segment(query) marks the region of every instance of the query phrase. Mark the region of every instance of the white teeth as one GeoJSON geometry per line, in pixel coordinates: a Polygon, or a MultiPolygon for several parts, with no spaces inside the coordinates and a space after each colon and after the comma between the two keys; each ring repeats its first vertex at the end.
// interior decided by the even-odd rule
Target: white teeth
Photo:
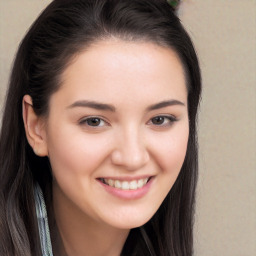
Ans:
{"type": "Polygon", "coordinates": [[[109,179],[103,179],[106,184],[112,187],[113,187],[124,190],[135,190],[144,186],[148,182],[149,178],[145,178],[145,179],[134,180],[129,182],[130,181],[124,181],[109,179]]]}
{"type": "MultiPolygon", "coordinates": [[[[115,180],[117,181],[114,181],[114,187],[117,188],[121,188],[122,186],[120,181],[119,180],[115,180]]],[[[105,181],[106,181],[106,180],[105,179],[105,181]]],[[[108,184],[108,183],[107,182],[107,184],[108,184]]]]}
{"type": "Polygon", "coordinates": [[[125,190],[129,190],[129,186],[130,188],[129,183],[130,182],[125,181],[120,183],[122,184],[122,189],[125,190]]]}
{"type": "Polygon", "coordinates": [[[142,179],[138,181],[138,185],[136,185],[140,188],[143,187],[144,183],[144,181],[142,179]]]}
{"type": "Polygon", "coordinates": [[[129,189],[130,188],[132,190],[134,190],[138,188],[137,181],[135,180],[131,182],[130,183],[129,189]]]}
{"type": "Polygon", "coordinates": [[[109,179],[108,181],[108,185],[113,187],[115,182],[113,181],[115,180],[109,179]]]}

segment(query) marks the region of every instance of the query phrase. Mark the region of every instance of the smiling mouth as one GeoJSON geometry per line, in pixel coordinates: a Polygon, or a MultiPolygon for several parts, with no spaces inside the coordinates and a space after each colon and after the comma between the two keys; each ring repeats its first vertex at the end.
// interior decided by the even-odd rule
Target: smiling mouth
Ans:
{"type": "Polygon", "coordinates": [[[106,185],[122,190],[136,190],[143,187],[148,183],[151,178],[152,177],[147,177],[149,178],[137,179],[139,180],[125,181],[111,179],[99,178],[99,182],[100,181],[106,185]]]}

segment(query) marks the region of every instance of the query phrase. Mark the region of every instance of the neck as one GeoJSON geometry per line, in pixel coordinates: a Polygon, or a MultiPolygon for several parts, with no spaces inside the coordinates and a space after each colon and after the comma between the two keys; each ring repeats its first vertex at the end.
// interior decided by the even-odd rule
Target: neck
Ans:
{"type": "Polygon", "coordinates": [[[120,255],[124,244],[129,233],[129,230],[125,230],[116,228],[95,220],[82,211],[62,193],[58,186],[53,186],[53,202],[54,214],[64,248],[64,250],[68,256],[98,256],[102,255],[107,256],[118,256],[120,255]]]}

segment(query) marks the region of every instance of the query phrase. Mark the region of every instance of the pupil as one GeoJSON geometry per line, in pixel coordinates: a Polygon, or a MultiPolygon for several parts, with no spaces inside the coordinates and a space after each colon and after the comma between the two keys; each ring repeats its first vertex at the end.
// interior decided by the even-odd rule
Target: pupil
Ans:
{"type": "Polygon", "coordinates": [[[88,120],[88,124],[91,126],[98,126],[100,123],[100,119],[98,118],[92,118],[88,120]]]}
{"type": "Polygon", "coordinates": [[[158,125],[163,123],[164,121],[164,117],[155,117],[155,119],[154,117],[152,121],[154,124],[158,124],[158,125]]]}

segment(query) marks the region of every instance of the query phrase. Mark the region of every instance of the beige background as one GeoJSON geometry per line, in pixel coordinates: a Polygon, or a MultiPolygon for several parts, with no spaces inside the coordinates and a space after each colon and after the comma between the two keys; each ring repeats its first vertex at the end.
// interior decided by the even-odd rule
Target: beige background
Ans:
{"type": "MultiPolygon", "coordinates": [[[[199,182],[196,218],[196,250],[195,255],[204,256],[256,256],[256,0],[185,0],[180,10],[180,16],[182,21],[194,40],[200,59],[202,71],[204,88],[200,114],[200,178],[199,182]]],[[[0,50],[1,54],[0,69],[0,101],[2,106],[9,73],[14,55],[19,42],[31,23],[50,0],[0,0],[0,24],[1,28],[0,39],[0,50]]]]}

